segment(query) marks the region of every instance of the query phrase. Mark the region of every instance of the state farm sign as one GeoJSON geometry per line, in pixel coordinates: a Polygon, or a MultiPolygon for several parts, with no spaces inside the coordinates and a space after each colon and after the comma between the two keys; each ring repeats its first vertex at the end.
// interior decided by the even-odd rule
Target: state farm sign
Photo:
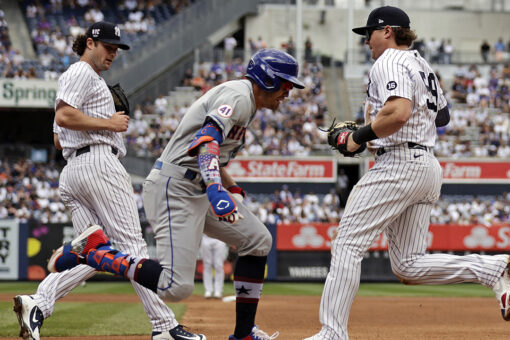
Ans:
{"type": "MultiPolygon", "coordinates": [[[[441,160],[440,162],[443,172],[443,183],[510,183],[510,162],[505,162],[488,160],[460,161],[441,160]]],[[[375,161],[371,160],[368,163],[368,168],[373,167],[375,161]]]]}
{"type": "MultiPolygon", "coordinates": [[[[496,224],[489,227],[482,225],[441,225],[431,224],[427,233],[426,240],[428,250],[436,251],[501,251],[507,254],[510,250],[510,224],[496,224]]],[[[337,224],[325,223],[315,223],[305,224],[294,223],[290,224],[280,224],[277,228],[277,235],[276,246],[278,250],[289,251],[299,250],[322,251],[331,249],[331,241],[338,226],[337,224]]],[[[369,250],[375,251],[388,249],[388,241],[385,234],[381,233],[373,242],[370,246],[369,250]]]]}
{"type": "Polygon", "coordinates": [[[266,158],[253,158],[239,158],[230,161],[227,170],[232,177],[237,181],[254,182],[269,182],[274,181],[297,182],[303,181],[310,182],[334,182],[336,179],[336,164],[334,158],[266,158]]]}

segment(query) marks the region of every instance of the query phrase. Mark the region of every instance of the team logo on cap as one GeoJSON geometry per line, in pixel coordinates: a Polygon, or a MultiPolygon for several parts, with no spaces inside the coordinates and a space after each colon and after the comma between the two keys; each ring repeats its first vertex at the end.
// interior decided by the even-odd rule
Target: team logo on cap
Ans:
{"type": "Polygon", "coordinates": [[[226,104],[224,104],[220,106],[217,111],[220,116],[224,118],[228,118],[233,114],[233,110],[231,106],[226,104]]]}
{"type": "Polygon", "coordinates": [[[94,29],[92,29],[92,36],[95,37],[99,36],[100,32],[100,29],[98,28],[94,29]]]}
{"type": "Polygon", "coordinates": [[[120,30],[118,26],[115,26],[114,29],[114,34],[120,38],[120,30]]]}
{"type": "Polygon", "coordinates": [[[379,24],[380,23],[384,23],[384,20],[380,19],[378,19],[379,24]]]}
{"type": "Polygon", "coordinates": [[[397,83],[395,81],[392,81],[388,82],[386,86],[387,90],[392,91],[390,90],[395,90],[397,87],[397,83]]]}

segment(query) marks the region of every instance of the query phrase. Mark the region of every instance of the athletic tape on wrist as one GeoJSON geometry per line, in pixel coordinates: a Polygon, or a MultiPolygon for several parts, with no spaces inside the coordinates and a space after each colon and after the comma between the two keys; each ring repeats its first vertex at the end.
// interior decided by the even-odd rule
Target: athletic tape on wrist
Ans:
{"type": "Polygon", "coordinates": [[[370,122],[370,124],[364,126],[355,131],[352,136],[355,143],[361,145],[365,143],[378,138],[377,136],[373,130],[370,122]]]}

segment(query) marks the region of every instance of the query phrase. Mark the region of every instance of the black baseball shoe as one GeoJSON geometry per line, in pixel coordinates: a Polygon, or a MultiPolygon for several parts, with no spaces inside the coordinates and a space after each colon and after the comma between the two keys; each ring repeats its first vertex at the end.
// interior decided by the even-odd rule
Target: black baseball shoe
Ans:
{"type": "Polygon", "coordinates": [[[184,329],[182,325],[179,325],[174,328],[168,331],[162,332],[152,332],[152,340],[206,340],[206,336],[202,334],[196,334],[189,332],[184,329]]]}

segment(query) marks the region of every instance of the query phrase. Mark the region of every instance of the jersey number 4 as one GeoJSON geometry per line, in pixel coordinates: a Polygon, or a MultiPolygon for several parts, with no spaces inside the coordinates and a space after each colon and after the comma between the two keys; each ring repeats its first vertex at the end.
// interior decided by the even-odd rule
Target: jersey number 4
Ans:
{"type": "Polygon", "coordinates": [[[436,78],[434,74],[430,72],[427,77],[424,72],[420,70],[419,74],[420,72],[421,77],[424,82],[427,89],[433,97],[433,101],[432,102],[427,99],[427,106],[429,110],[434,110],[432,111],[437,112],[438,94],[438,90],[436,82],[436,78]]]}

